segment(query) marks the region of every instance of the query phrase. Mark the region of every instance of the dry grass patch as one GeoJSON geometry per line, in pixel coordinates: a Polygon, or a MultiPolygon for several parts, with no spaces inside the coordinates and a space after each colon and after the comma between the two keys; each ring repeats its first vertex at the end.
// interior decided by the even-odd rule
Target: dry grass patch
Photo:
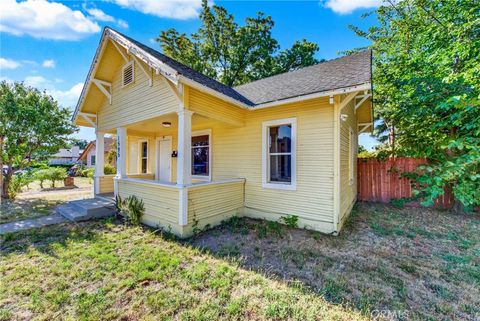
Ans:
{"type": "Polygon", "coordinates": [[[299,229],[291,229],[275,223],[249,219],[232,219],[222,226],[199,235],[192,241],[195,246],[206,249],[215,256],[232,258],[246,268],[251,269],[289,281],[297,280],[332,303],[348,304],[366,315],[376,314],[380,311],[396,320],[402,319],[417,320],[476,320],[480,315],[480,215],[461,215],[427,209],[399,209],[389,206],[361,204],[357,206],[345,229],[336,237],[299,229]]]}

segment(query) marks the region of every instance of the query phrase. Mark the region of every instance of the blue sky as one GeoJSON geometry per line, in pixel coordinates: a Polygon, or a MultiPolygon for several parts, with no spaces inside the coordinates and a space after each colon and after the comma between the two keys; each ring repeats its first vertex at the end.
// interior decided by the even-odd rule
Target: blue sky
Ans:
{"type": "MultiPolygon", "coordinates": [[[[200,0],[182,0],[154,1],[150,0],[64,1],[29,0],[20,2],[13,0],[1,0],[0,5],[0,79],[10,81],[22,81],[41,89],[45,89],[63,105],[73,109],[75,105],[100,38],[102,28],[108,25],[158,50],[158,44],[153,40],[162,30],[173,28],[188,34],[196,31],[200,24],[198,13],[200,6],[200,0]]],[[[238,23],[242,23],[246,17],[255,15],[259,10],[271,16],[276,23],[272,34],[279,42],[282,48],[290,47],[295,40],[304,38],[319,45],[318,58],[331,59],[337,57],[339,51],[365,46],[369,44],[366,40],[358,37],[348,29],[348,25],[352,24],[365,29],[375,23],[375,17],[371,16],[366,19],[361,19],[360,15],[373,10],[380,0],[325,0],[321,1],[214,1],[233,14],[238,23]]],[[[94,132],[90,129],[82,129],[75,137],[94,140],[94,132]]],[[[367,135],[361,135],[360,143],[369,148],[375,144],[375,140],[367,135]]]]}

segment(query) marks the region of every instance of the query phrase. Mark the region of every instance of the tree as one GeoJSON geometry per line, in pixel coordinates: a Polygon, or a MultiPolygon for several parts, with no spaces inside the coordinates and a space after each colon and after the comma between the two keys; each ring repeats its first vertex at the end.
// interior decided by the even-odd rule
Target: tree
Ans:
{"type": "Polygon", "coordinates": [[[72,142],[72,146],[78,146],[80,150],[84,150],[87,146],[90,143],[87,140],[83,139],[73,139],[72,142]]]}
{"type": "Polygon", "coordinates": [[[293,70],[318,63],[318,61],[314,56],[318,49],[317,44],[303,40],[295,42],[291,49],[281,50],[277,41],[272,38],[271,31],[274,25],[271,17],[259,12],[256,17],[246,18],[244,27],[234,22],[234,17],[222,7],[214,5],[212,7],[208,6],[207,0],[203,0],[200,16],[202,24],[198,31],[189,37],[185,33],[181,34],[173,28],[163,31],[157,39],[164,53],[172,58],[181,62],[188,66],[229,86],[235,86],[273,75],[293,70]]]}
{"type": "Polygon", "coordinates": [[[0,198],[8,198],[8,189],[13,177],[14,167],[23,168],[38,155],[55,153],[60,148],[65,146],[68,141],[68,136],[75,132],[76,128],[70,121],[71,111],[65,108],[61,108],[52,97],[34,88],[26,86],[22,83],[10,84],[4,81],[0,83],[0,169],[5,164],[7,168],[5,175],[0,175],[0,198]]]}
{"type": "Polygon", "coordinates": [[[419,168],[416,178],[420,185],[417,194],[425,199],[424,205],[432,204],[433,200],[444,193],[445,188],[451,188],[457,200],[467,208],[480,205],[480,20],[480,2],[464,0],[407,0],[389,1],[377,10],[378,25],[365,31],[352,27],[358,34],[371,40],[374,54],[374,95],[377,116],[384,121],[375,131],[385,141],[389,141],[390,151],[394,154],[398,153],[429,158],[429,164],[419,168]]]}

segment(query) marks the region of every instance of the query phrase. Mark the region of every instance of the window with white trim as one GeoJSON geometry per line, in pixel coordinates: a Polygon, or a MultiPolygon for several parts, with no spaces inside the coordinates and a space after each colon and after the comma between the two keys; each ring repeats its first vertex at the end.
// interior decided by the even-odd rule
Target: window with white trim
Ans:
{"type": "Polygon", "coordinates": [[[148,172],[148,141],[146,140],[140,142],[140,173],[142,173],[144,174],[148,172]]]}
{"type": "Polygon", "coordinates": [[[192,132],[191,148],[192,160],[192,175],[194,178],[205,179],[210,179],[211,175],[211,130],[206,130],[202,131],[192,132]]]}
{"type": "Polygon", "coordinates": [[[349,163],[348,161],[349,171],[349,181],[350,185],[352,185],[354,181],[354,163],[356,154],[355,152],[354,135],[352,127],[349,127],[349,150],[348,157],[349,163]]]}
{"type": "Polygon", "coordinates": [[[96,155],[91,155],[90,161],[92,166],[95,165],[96,161],[96,155]]]}
{"type": "Polygon", "coordinates": [[[134,82],[134,61],[131,61],[129,62],[123,66],[122,71],[122,87],[124,87],[134,82]]]}
{"type": "Polygon", "coordinates": [[[263,141],[262,179],[263,187],[268,188],[289,189],[296,190],[296,118],[291,118],[279,120],[263,122],[263,141]]]}

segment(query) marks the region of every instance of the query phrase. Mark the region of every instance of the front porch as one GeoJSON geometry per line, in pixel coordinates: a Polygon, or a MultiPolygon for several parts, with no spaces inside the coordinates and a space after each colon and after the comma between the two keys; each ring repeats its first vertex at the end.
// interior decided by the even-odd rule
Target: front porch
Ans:
{"type": "MultiPolygon", "coordinates": [[[[212,129],[217,121],[194,113],[188,110],[181,110],[176,115],[172,113],[105,132],[97,132],[97,141],[101,141],[105,134],[112,134],[117,136],[117,175],[107,175],[103,174],[103,161],[100,151],[104,148],[97,143],[97,161],[94,190],[96,197],[120,195],[123,199],[133,194],[144,201],[145,207],[144,223],[151,226],[165,228],[182,237],[190,236],[194,228],[217,225],[223,220],[234,215],[241,215],[244,207],[244,191],[245,179],[232,176],[213,179],[212,172],[212,129]]],[[[221,124],[221,126],[231,126],[231,124],[221,124]]]]}

